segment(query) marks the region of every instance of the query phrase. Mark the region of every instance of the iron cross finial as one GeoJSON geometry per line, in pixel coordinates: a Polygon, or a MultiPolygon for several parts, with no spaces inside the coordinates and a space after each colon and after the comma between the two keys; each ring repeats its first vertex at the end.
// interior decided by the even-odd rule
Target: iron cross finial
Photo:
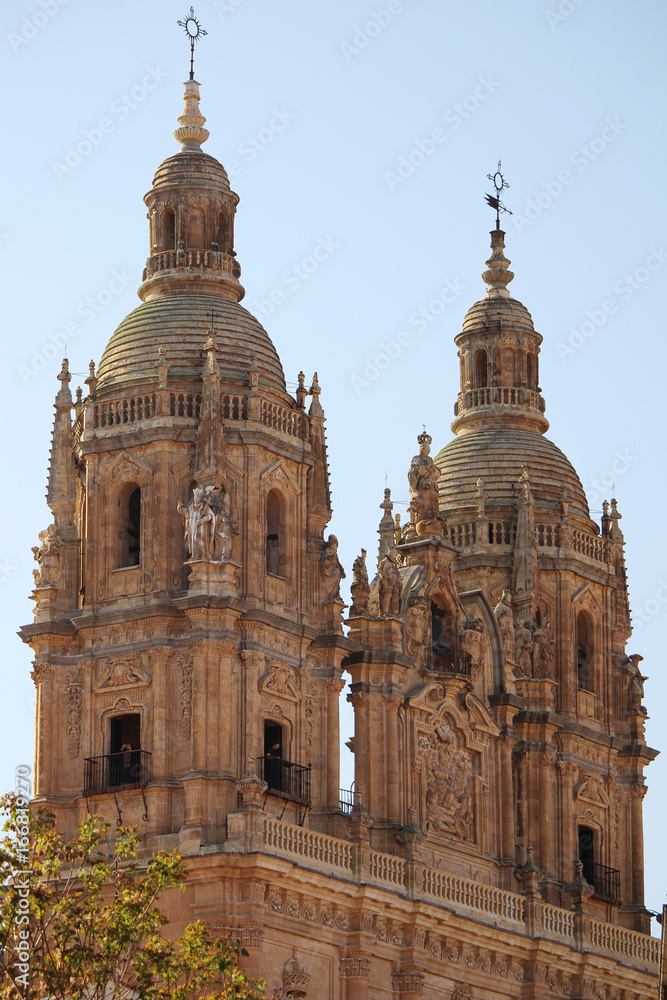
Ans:
{"type": "Polygon", "coordinates": [[[199,20],[194,13],[194,9],[191,5],[189,14],[176,23],[183,28],[190,41],[191,53],[190,80],[194,80],[194,68],[193,64],[194,58],[194,47],[196,42],[203,36],[207,35],[207,31],[203,29],[199,20]]]}
{"type": "Polygon", "coordinates": [[[514,214],[504,205],[500,198],[501,194],[504,189],[509,189],[510,185],[505,179],[501,171],[502,167],[501,161],[499,159],[497,169],[494,174],[488,174],[487,176],[493,183],[496,194],[493,196],[486,193],[486,200],[488,205],[495,209],[497,214],[496,225],[496,229],[500,230],[500,213],[514,214]]]}

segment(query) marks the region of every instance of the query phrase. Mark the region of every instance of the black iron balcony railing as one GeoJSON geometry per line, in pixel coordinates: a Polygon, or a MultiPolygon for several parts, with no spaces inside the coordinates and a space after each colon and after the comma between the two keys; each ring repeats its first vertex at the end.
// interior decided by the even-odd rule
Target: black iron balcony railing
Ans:
{"type": "Polygon", "coordinates": [[[438,672],[459,674],[467,677],[471,677],[472,670],[471,663],[471,655],[464,651],[457,651],[453,653],[450,651],[444,651],[440,652],[434,649],[433,654],[433,669],[438,672]]]}
{"type": "Polygon", "coordinates": [[[584,880],[594,888],[594,897],[619,906],[621,902],[620,877],[620,871],[595,862],[582,859],[584,880]]]}
{"type": "Polygon", "coordinates": [[[150,752],[139,750],[131,750],[84,759],[84,792],[100,791],[114,788],[145,785],[150,777],[150,764],[151,756],[150,752]]]}
{"type": "Polygon", "coordinates": [[[311,765],[303,766],[281,758],[266,756],[257,758],[259,775],[267,784],[271,793],[300,804],[309,807],[311,802],[310,780],[311,776],[311,765]]]}
{"type": "Polygon", "coordinates": [[[341,788],[339,791],[339,805],[341,812],[347,815],[351,814],[355,808],[360,808],[361,799],[359,793],[353,789],[345,789],[341,788]]]}

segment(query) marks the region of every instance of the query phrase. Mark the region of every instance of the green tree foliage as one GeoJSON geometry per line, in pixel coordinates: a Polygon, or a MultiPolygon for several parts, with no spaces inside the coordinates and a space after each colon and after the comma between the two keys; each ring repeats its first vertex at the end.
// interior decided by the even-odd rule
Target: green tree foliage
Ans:
{"type": "Polygon", "coordinates": [[[96,817],[87,817],[72,840],[66,843],[55,828],[54,817],[43,811],[29,814],[26,801],[11,795],[0,800],[5,815],[4,836],[0,844],[0,1000],[192,1000],[262,1000],[263,983],[246,979],[239,967],[240,945],[212,937],[202,922],[188,924],[182,937],[175,943],[163,933],[168,921],[157,906],[162,891],[182,887],[187,871],[178,853],[159,852],[146,861],[137,862],[139,838],[133,829],[119,829],[112,840],[109,826],[96,817]]]}

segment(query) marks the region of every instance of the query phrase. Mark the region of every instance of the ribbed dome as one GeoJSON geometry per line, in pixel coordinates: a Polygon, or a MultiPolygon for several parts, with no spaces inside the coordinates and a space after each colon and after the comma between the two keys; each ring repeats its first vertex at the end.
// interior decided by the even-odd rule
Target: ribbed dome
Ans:
{"type": "Polygon", "coordinates": [[[524,463],[529,473],[533,497],[537,505],[548,504],[556,508],[561,497],[561,484],[565,484],[572,511],[589,517],[589,509],[583,488],[576,472],[566,456],[548,439],[536,432],[519,428],[487,425],[471,430],[452,441],[441,450],[434,460],[442,474],[439,484],[441,510],[446,516],[474,503],[478,478],[482,479],[485,493],[489,504],[505,503],[513,507],[517,496],[516,485],[524,463]]]}
{"type": "Polygon", "coordinates": [[[527,308],[519,301],[511,297],[485,296],[470,307],[463,322],[462,333],[469,333],[479,330],[498,330],[499,324],[518,333],[522,332],[535,333],[531,315],[527,308]]]}
{"type": "Polygon", "coordinates": [[[200,375],[203,363],[202,354],[213,312],[218,348],[217,358],[223,380],[228,377],[246,381],[253,351],[260,381],[285,391],[285,379],[280,359],[268,335],[257,319],[239,304],[211,295],[192,293],[175,293],[162,295],[143,303],[123,320],[110,339],[99,364],[97,392],[102,394],[138,380],[156,377],[160,346],[164,349],[163,363],[169,365],[169,378],[195,378],[200,375]]]}
{"type": "Polygon", "coordinates": [[[161,163],[156,172],[153,179],[153,188],[162,188],[190,181],[194,182],[198,188],[210,185],[217,190],[223,188],[230,192],[229,178],[226,171],[222,164],[212,156],[200,150],[186,150],[178,152],[161,163]]]}

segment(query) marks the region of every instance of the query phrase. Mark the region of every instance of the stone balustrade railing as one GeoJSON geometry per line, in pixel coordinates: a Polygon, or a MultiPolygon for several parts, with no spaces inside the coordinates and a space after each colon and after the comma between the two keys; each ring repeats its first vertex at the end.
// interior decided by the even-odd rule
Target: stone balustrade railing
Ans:
{"type": "Polygon", "coordinates": [[[480,922],[524,933],[530,918],[534,936],[567,944],[578,949],[608,955],[626,964],[658,972],[660,940],[620,926],[586,918],[577,926],[577,913],[547,903],[425,866],[420,863],[372,850],[365,845],[352,843],[265,816],[263,823],[263,848],[267,852],[359,884],[373,884],[386,888],[400,888],[407,898],[417,898],[429,903],[463,909],[473,914],[480,922]],[[582,926],[591,928],[582,938],[582,926]]]}
{"type": "Polygon", "coordinates": [[[488,386],[481,388],[468,390],[459,394],[455,406],[455,417],[468,410],[501,405],[508,405],[526,407],[533,409],[541,413],[545,412],[545,402],[540,393],[522,387],[488,386]]]}
{"type": "MultiPolygon", "coordinates": [[[[503,521],[479,519],[475,520],[447,525],[447,532],[451,544],[463,549],[482,544],[486,546],[512,548],[516,535],[516,521],[503,521]]],[[[609,559],[609,544],[607,539],[572,527],[571,549],[578,555],[598,563],[606,564],[609,559]]],[[[537,523],[535,527],[537,548],[560,548],[563,543],[563,531],[561,523],[537,523]]]]}
{"type": "Polygon", "coordinates": [[[241,273],[240,264],[232,257],[219,251],[200,249],[175,249],[154,254],[147,259],[143,279],[158,273],[179,268],[194,268],[215,271],[230,275],[235,278],[239,278],[241,273]]]}

